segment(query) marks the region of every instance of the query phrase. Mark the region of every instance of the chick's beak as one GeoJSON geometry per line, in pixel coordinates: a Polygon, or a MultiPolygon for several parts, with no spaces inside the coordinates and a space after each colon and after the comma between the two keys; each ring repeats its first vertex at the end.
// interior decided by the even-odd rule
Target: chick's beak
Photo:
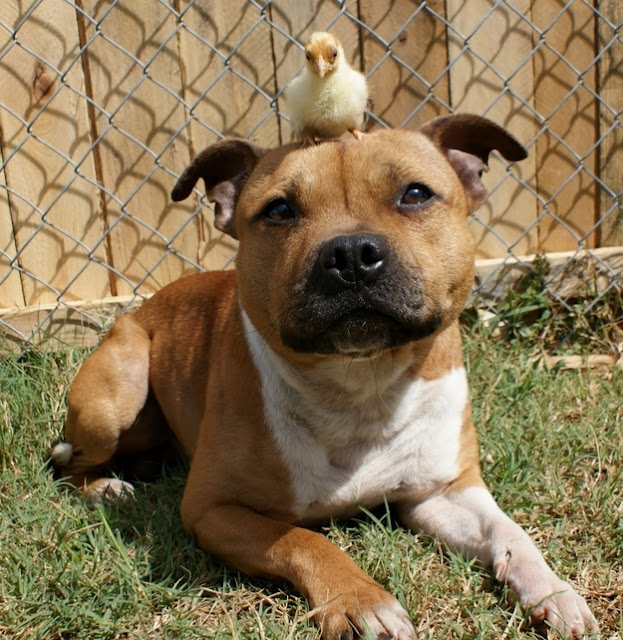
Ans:
{"type": "Polygon", "coordinates": [[[323,58],[319,58],[314,65],[314,69],[317,75],[321,78],[325,76],[330,67],[330,65],[325,62],[323,58]]]}

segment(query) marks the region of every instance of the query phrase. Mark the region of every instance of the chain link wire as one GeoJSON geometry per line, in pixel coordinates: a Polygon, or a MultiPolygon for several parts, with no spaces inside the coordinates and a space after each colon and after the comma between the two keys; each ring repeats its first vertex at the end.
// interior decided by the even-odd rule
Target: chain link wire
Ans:
{"type": "Polygon", "coordinates": [[[532,7],[524,0],[390,2],[317,0],[313,2],[173,0],[109,0],[26,0],[9,2],[0,13],[0,310],[0,332],[21,346],[40,338],[60,309],[72,310],[71,322],[104,330],[112,319],[89,301],[116,299],[116,311],[127,309],[172,279],[199,269],[228,267],[236,247],[215,232],[206,200],[196,191],[194,202],[177,206],[168,201],[169,190],[189,159],[206,144],[234,134],[269,146],[287,142],[290,135],[282,92],[303,66],[302,46],[312,30],[333,30],[343,40],[348,57],[367,74],[372,92],[367,127],[416,127],[433,116],[472,110],[509,128],[529,149],[532,165],[527,169],[508,167],[500,158],[487,183],[493,205],[476,210],[471,223],[487,268],[480,269],[475,293],[492,304],[500,297],[510,271],[530,268],[530,254],[555,252],[544,284],[547,294],[566,306],[571,286],[597,301],[620,286],[623,246],[621,107],[623,102],[621,12],[616,1],[543,0],[532,7]],[[32,311],[22,322],[22,308],[32,311]]]}

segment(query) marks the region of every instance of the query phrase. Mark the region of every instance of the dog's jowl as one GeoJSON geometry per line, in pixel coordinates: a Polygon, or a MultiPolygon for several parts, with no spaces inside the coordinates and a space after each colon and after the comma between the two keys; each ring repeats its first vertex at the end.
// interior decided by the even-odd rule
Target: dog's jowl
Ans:
{"type": "Polygon", "coordinates": [[[527,535],[498,508],[482,480],[457,321],[473,282],[474,243],[466,222],[469,214],[486,196],[481,177],[492,149],[511,161],[523,160],[526,151],[508,132],[482,117],[461,115],[436,119],[416,131],[387,130],[338,141],[265,150],[243,140],[224,140],[199,153],[174,187],[174,200],[186,198],[201,177],[215,206],[215,226],[240,241],[235,271],[196,274],[167,286],[133,314],[121,316],[79,372],[70,393],[65,440],[52,451],[58,468],[94,500],[132,490],[128,483],[101,477],[101,468],[116,456],[151,457],[175,438],[191,461],[181,509],[184,526],[202,547],[249,574],[287,579],[310,600],[324,639],[414,637],[412,622],[398,601],[321,534],[304,528],[389,501],[406,527],[438,536],[449,548],[479,559],[512,589],[537,623],[547,620],[565,636],[580,635],[597,627],[584,599],[551,571],[527,535]]]}

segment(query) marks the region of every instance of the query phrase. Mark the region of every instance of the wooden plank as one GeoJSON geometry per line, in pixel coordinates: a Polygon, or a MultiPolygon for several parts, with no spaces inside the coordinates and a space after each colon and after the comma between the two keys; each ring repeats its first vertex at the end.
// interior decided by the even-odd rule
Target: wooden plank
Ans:
{"type": "MultiPolygon", "coordinates": [[[[618,0],[597,0],[598,11],[605,19],[598,19],[598,52],[604,51],[598,62],[598,94],[600,98],[600,137],[604,136],[599,148],[599,175],[609,190],[616,194],[623,192],[623,130],[620,120],[620,115],[623,111],[623,46],[621,42],[620,28],[623,23],[623,4],[618,0]]],[[[615,246],[623,244],[623,205],[619,202],[618,207],[613,207],[616,199],[601,188],[599,219],[602,220],[600,232],[600,246],[615,246]]]]}
{"type": "Polygon", "coordinates": [[[279,145],[279,130],[278,117],[270,104],[275,91],[274,70],[271,41],[271,29],[258,8],[245,0],[206,0],[189,4],[183,15],[183,24],[186,28],[180,31],[180,53],[184,74],[184,98],[192,108],[191,132],[193,147],[197,152],[223,136],[249,138],[261,146],[270,147],[279,145]]]}
{"type": "Polygon", "coordinates": [[[132,2],[123,0],[113,4],[96,0],[82,0],[81,4],[89,18],[81,17],[84,38],[89,44],[85,56],[94,103],[94,129],[101,138],[97,146],[101,180],[106,193],[104,204],[108,227],[112,265],[131,282],[120,277],[115,279],[115,293],[124,294],[137,290],[143,293],[153,291],[196,268],[181,257],[185,255],[196,262],[199,258],[200,220],[187,221],[192,209],[172,202],[169,194],[176,179],[162,167],[180,173],[190,160],[187,137],[178,133],[186,119],[180,99],[182,80],[175,31],[177,24],[175,14],[161,2],[132,2]],[[169,251],[169,244],[179,255],[169,251]]]}
{"type": "MultiPolygon", "coordinates": [[[[97,345],[102,334],[120,313],[134,310],[142,303],[136,296],[117,296],[94,302],[78,302],[66,305],[42,305],[19,310],[11,309],[0,309],[0,353],[8,351],[20,351],[24,346],[24,339],[29,337],[35,326],[42,325],[32,340],[33,345],[54,348],[62,348],[67,346],[90,347],[97,345]]],[[[537,259],[547,259],[552,276],[549,290],[565,300],[584,296],[593,284],[598,288],[589,290],[591,295],[605,291],[612,283],[614,273],[620,273],[623,269],[623,247],[588,250],[539,255],[532,255],[519,258],[489,259],[476,261],[476,282],[480,285],[479,297],[493,304],[503,298],[507,290],[528,273],[537,259]]]]}
{"type": "Polygon", "coordinates": [[[532,4],[532,20],[539,31],[546,32],[543,40],[535,33],[534,40],[538,49],[533,59],[536,83],[535,107],[545,121],[547,131],[537,139],[538,193],[544,200],[551,215],[544,215],[538,225],[540,251],[551,252],[570,250],[578,245],[578,238],[584,238],[584,247],[595,247],[596,234],[586,237],[595,221],[597,196],[596,185],[593,177],[597,168],[597,151],[591,151],[597,139],[596,105],[593,93],[596,87],[595,54],[595,17],[592,7],[580,1],[570,3],[565,0],[549,0],[532,4]]]}
{"type": "MultiPolygon", "coordinates": [[[[354,21],[345,13],[339,13],[336,3],[331,0],[301,0],[294,2],[287,0],[275,0],[270,4],[271,18],[279,28],[273,31],[275,65],[278,90],[283,89],[304,68],[305,58],[302,48],[311,34],[316,31],[330,31],[339,39],[344,49],[346,58],[355,69],[362,70],[360,31],[354,21]],[[281,29],[299,43],[300,47],[278,30],[281,29]]],[[[357,16],[357,0],[346,0],[343,4],[344,10],[357,16]]],[[[284,144],[291,140],[290,126],[286,122],[282,128],[282,137],[284,144]]],[[[283,99],[279,105],[281,110],[287,113],[287,105],[283,99]]]]}
{"type": "Polygon", "coordinates": [[[18,309],[0,309],[0,353],[19,353],[29,340],[31,345],[48,349],[60,349],[68,347],[91,348],[98,344],[103,334],[112,324],[119,314],[136,310],[142,302],[137,296],[119,296],[105,298],[98,301],[82,301],[60,305],[54,304],[40,305],[18,309]]]}
{"type": "Polygon", "coordinates": [[[479,297],[494,303],[502,299],[509,288],[513,287],[518,280],[529,273],[537,260],[545,260],[549,267],[547,282],[548,292],[563,300],[593,297],[606,291],[623,271],[623,247],[619,247],[541,254],[476,261],[476,282],[479,289],[479,297]]]}
{"type": "MultiPolygon", "coordinates": [[[[531,104],[534,86],[534,77],[529,55],[532,49],[531,30],[521,15],[530,15],[531,0],[518,0],[513,3],[514,10],[503,4],[492,10],[490,0],[447,0],[449,59],[449,76],[452,107],[459,112],[471,112],[488,117],[506,128],[525,144],[537,133],[538,125],[531,109],[525,107],[525,103],[531,104]]],[[[536,167],[534,153],[530,153],[529,158],[515,165],[510,176],[504,164],[493,157],[484,181],[491,192],[489,198],[475,213],[476,220],[472,226],[477,242],[477,257],[481,259],[506,256],[510,246],[514,254],[522,255],[538,251],[538,238],[534,226],[537,213],[537,202],[527,189],[512,176],[516,177],[534,188],[536,167]]]]}
{"type": "MultiPolygon", "coordinates": [[[[360,18],[374,33],[362,30],[364,68],[369,78],[371,111],[387,125],[396,128],[413,128],[437,116],[447,114],[450,102],[449,78],[446,72],[448,56],[445,24],[436,15],[445,18],[445,0],[433,0],[425,3],[420,0],[408,0],[390,5],[373,0],[360,0],[360,18]]],[[[379,126],[372,120],[370,128],[379,126]]]]}
{"type": "MultiPolygon", "coordinates": [[[[0,175],[0,307],[22,307],[25,302],[19,272],[11,266],[11,261],[16,259],[17,251],[14,238],[13,223],[11,216],[4,172],[2,169],[0,175]]],[[[0,146],[0,167],[4,162],[0,146]]]]}
{"type": "MultiPolygon", "coordinates": [[[[184,28],[179,31],[179,47],[183,76],[183,97],[190,110],[186,116],[191,120],[187,130],[194,155],[223,136],[248,138],[265,147],[274,147],[280,144],[278,115],[272,110],[271,99],[275,92],[274,68],[272,54],[270,27],[263,19],[258,8],[245,0],[230,0],[229,2],[209,1],[182,4],[184,28]]],[[[214,228],[212,211],[206,211],[201,227],[200,262],[205,269],[220,269],[234,253],[237,244],[229,237],[214,228]]],[[[195,207],[198,203],[194,198],[190,201],[195,207]]]]}
{"type": "Polygon", "coordinates": [[[7,183],[18,195],[11,197],[11,215],[16,247],[20,252],[20,266],[33,276],[22,275],[25,304],[52,301],[71,282],[70,289],[63,296],[68,299],[97,299],[109,293],[109,280],[106,268],[89,260],[89,252],[93,247],[95,257],[105,261],[104,247],[97,244],[103,231],[97,189],[85,179],[94,180],[93,157],[89,154],[90,132],[85,99],[78,92],[84,93],[84,78],[79,59],[79,41],[74,7],[63,0],[48,0],[42,3],[6,0],[0,4],[0,18],[4,24],[18,30],[13,41],[10,33],[2,29],[0,48],[6,52],[0,60],[0,101],[5,107],[0,113],[0,126],[3,134],[2,149],[6,162],[5,175],[7,183]],[[26,13],[29,17],[21,24],[26,13]]]}

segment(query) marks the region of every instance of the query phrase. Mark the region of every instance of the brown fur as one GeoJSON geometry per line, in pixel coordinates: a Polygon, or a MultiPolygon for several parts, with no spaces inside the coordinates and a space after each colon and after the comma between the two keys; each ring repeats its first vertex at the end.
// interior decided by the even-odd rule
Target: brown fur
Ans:
{"type": "MultiPolygon", "coordinates": [[[[295,525],[291,480],[265,418],[260,380],[247,346],[240,306],[272,350],[298,371],[309,370],[325,360],[344,356],[293,351],[282,342],[280,331],[290,322],[298,303],[304,303],[313,258],[327,238],[364,232],[383,236],[399,258],[400,270],[425,290],[421,307],[435,306],[442,310],[441,326],[430,336],[391,348],[393,363],[408,362],[413,379],[434,380],[462,365],[458,317],[473,281],[473,241],[465,219],[482,195],[479,174],[490,149],[497,148],[506,156],[518,160],[525,152],[513,138],[488,121],[457,116],[415,132],[384,131],[354,139],[303,148],[291,146],[266,152],[243,141],[227,141],[203,151],[182,176],[173,194],[177,200],[188,196],[199,176],[204,178],[209,197],[217,202],[217,225],[241,241],[235,271],[189,276],[162,289],[135,314],[121,317],[78,373],[70,394],[65,437],[73,447],[73,458],[60,470],[78,485],[97,479],[101,466],[117,454],[139,455],[167,443],[172,433],[192,462],[181,507],[184,526],[203,547],[246,572],[288,579],[309,598],[327,639],[348,638],[370,620],[384,629],[377,637],[386,637],[394,624],[401,639],[407,637],[410,624],[395,599],[359,569],[348,556],[320,535],[295,525]],[[280,198],[295,201],[301,216],[296,226],[269,226],[257,216],[268,203],[280,198]],[[420,212],[397,211],[396,203],[405,184],[426,183],[437,196],[420,212]],[[452,154],[453,140],[460,140],[458,154],[452,154]],[[486,131],[496,139],[487,148],[486,131]]],[[[476,435],[467,409],[461,439],[457,485],[480,485],[476,435]]]]}

